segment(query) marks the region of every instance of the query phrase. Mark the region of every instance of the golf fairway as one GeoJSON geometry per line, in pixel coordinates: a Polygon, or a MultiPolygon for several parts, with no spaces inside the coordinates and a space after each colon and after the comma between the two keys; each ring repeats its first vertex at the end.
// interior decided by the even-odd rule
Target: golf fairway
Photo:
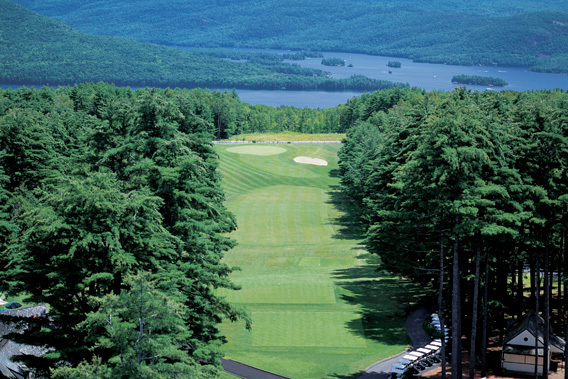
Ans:
{"type": "Polygon", "coordinates": [[[346,210],[350,203],[339,193],[338,162],[337,153],[341,144],[282,144],[276,145],[248,144],[244,145],[215,145],[219,156],[227,207],[236,216],[238,229],[230,235],[239,244],[225,256],[224,263],[241,268],[231,274],[231,280],[243,288],[239,291],[222,290],[218,293],[234,303],[245,306],[252,319],[252,330],[246,330],[243,322],[224,322],[220,328],[228,341],[223,347],[225,357],[291,378],[350,378],[374,363],[404,350],[409,345],[404,326],[404,304],[410,302],[418,289],[402,279],[378,275],[378,260],[368,254],[361,243],[361,226],[346,210]],[[296,157],[307,157],[326,161],[328,166],[294,162],[296,157]]]}

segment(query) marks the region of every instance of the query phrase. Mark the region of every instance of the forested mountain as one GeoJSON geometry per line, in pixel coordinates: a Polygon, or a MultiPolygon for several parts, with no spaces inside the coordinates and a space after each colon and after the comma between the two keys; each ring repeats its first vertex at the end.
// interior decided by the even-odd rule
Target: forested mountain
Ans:
{"type": "Polygon", "coordinates": [[[258,59],[253,62],[237,63],[177,49],[119,38],[95,36],[76,31],[62,23],[37,14],[9,0],[0,0],[0,83],[11,84],[73,84],[79,82],[109,82],[117,85],[142,86],[277,89],[283,88],[298,89],[343,90],[347,89],[368,90],[392,87],[394,83],[357,76],[347,79],[331,79],[323,71],[304,69],[294,65],[286,64],[274,59],[258,59]]]}
{"type": "Polygon", "coordinates": [[[472,2],[440,0],[373,1],[369,0],[327,1],[310,0],[264,1],[245,0],[236,2],[227,0],[210,1],[202,0],[187,2],[176,0],[159,1],[140,0],[117,3],[109,0],[96,1],[58,0],[18,0],[17,2],[38,12],[58,19],[82,31],[94,34],[124,37],[137,40],[169,45],[279,48],[358,52],[405,57],[422,61],[457,64],[510,65],[530,67],[535,70],[558,72],[568,72],[568,6],[565,2],[549,0],[545,1],[527,0],[511,2],[506,0],[472,2]]]}

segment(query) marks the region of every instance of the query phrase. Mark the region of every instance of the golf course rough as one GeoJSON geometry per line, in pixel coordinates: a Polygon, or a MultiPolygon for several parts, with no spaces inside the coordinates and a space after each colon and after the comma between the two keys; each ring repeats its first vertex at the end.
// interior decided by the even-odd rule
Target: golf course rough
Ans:
{"type": "Polygon", "coordinates": [[[239,291],[222,290],[218,293],[233,303],[245,306],[252,319],[252,330],[246,330],[243,323],[224,322],[220,328],[229,341],[223,346],[225,357],[291,378],[322,378],[358,373],[379,360],[393,355],[406,349],[408,342],[404,327],[402,301],[407,295],[407,286],[391,278],[377,278],[376,264],[361,245],[361,236],[355,237],[346,223],[347,215],[340,210],[346,201],[338,191],[339,180],[337,176],[339,144],[293,144],[282,146],[251,144],[238,146],[216,145],[226,198],[226,205],[237,219],[238,229],[230,235],[239,244],[224,257],[225,264],[241,268],[231,274],[232,281],[243,288],[239,291]],[[321,158],[328,165],[299,164],[293,160],[297,157],[321,158]]]}

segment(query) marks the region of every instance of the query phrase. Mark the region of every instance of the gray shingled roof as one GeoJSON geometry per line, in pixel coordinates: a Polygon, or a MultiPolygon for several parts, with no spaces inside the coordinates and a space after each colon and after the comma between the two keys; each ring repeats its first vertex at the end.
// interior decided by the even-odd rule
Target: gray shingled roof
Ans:
{"type": "MultiPolygon", "coordinates": [[[[513,324],[510,330],[505,337],[504,341],[504,345],[506,345],[513,339],[526,330],[530,332],[534,336],[538,338],[543,338],[544,334],[544,319],[541,317],[535,318],[536,311],[532,310],[531,309],[523,319],[513,324]]],[[[551,328],[549,335],[550,344],[563,351],[567,342],[555,335],[551,328]]]]}
{"type": "Polygon", "coordinates": [[[1,338],[5,335],[11,333],[24,333],[27,328],[19,328],[16,319],[20,320],[24,318],[34,319],[47,317],[48,311],[46,305],[39,305],[0,312],[0,374],[7,378],[14,379],[25,378],[28,371],[26,367],[20,363],[12,361],[12,356],[23,355],[29,355],[40,356],[46,353],[48,350],[42,347],[18,344],[12,341],[1,338]]]}
{"type": "Polygon", "coordinates": [[[18,330],[17,326],[17,322],[10,320],[13,318],[26,318],[33,319],[43,317],[47,317],[48,311],[46,306],[42,304],[37,306],[23,307],[18,309],[10,310],[5,310],[0,313],[0,339],[5,335],[11,333],[23,333],[23,330],[18,330]]]}

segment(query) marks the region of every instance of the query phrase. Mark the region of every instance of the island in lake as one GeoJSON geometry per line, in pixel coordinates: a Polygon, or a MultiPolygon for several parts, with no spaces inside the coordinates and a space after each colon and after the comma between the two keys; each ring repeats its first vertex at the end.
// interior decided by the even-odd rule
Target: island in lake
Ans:
{"type": "Polygon", "coordinates": [[[343,59],[337,58],[323,58],[321,62],[322,65],[331,66],[345,66],[345,62],[343,59]]]}
{"type": "Polygon", "coordinates": [[[389,61],[387,64],[388,67],[397,68],[401,68],[401,62],[399,61],[389,61]]]}
{"type": "Polygon", "coordinates": [[[452,83],[463,84],[476,85],[493,86],[502,87],[508,85],[508,81],[507,83],[504,79],[487,76],[467,75],[457,75],[452,77],[452,83]]]}

